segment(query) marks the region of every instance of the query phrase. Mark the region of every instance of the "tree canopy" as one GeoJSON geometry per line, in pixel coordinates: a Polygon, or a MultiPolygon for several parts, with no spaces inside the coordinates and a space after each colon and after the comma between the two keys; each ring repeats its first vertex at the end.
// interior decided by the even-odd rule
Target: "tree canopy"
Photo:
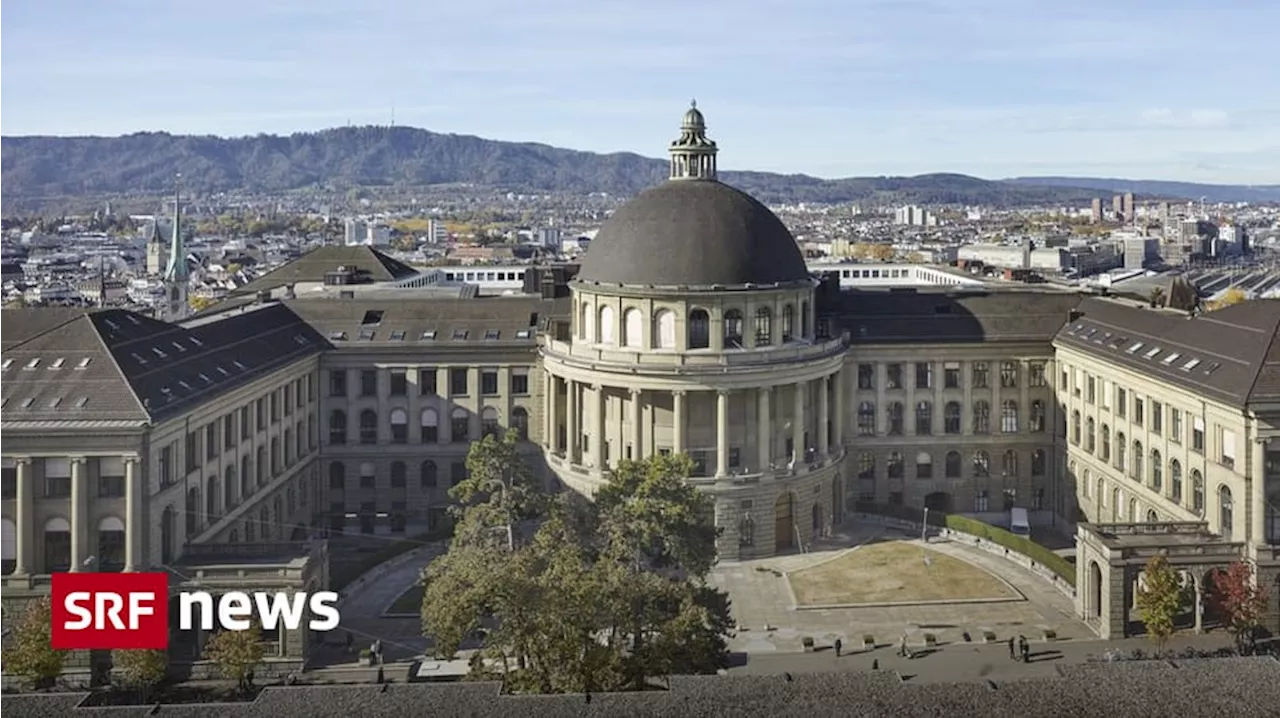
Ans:
{"type": "Polygon", "coordinates": [[[450,492],[459,502],[458,530],[448,552],[434,561],[424,573],[423,631],[432,637],[436,656],[451,659],[465,646],[478,646],[471,659],[473,677],[503,678],[512,690],[527,692],[591,692],[648,688],[654,678],[676,674],[713,672],[727,665],[727,636],[732,626],[727,595],[706,584],[714,560],[716,533],[710,499],[685,481],[692,466],[686,457],[657,457],[641,462],[621,461],[591,503],[569,494],[551,498],[535,491],[535,479],[517,452],[515,439],[487,438],[473,444],[467,464],[471,475],[450,492]]]}
{"type": "Polygon", "coordinates": [[[1139,614],[1148,635],[1158,648],[1162,648],[1174,631],[1175,619],[1185,606],[1186,600],[1186,590],[1177,571],[1176,572],[1163,555],[1156,555],[1149,560],[1143,572],[1136,601],[1139,614]]]}
{"type": "Polygon", "coordinates": [[[45,597],[29,602],[24,614],[4,642],[2,659],[5,672],[25,678],[33,687],[40,688],[47,686],[60,675],[68,652],[52,649],[51,644],[52,619],[50,598],[45,597]]]}
{"type": "Polygon", "coordinates": [[[1255,579],[1252,565],[1245,561],[1238,561],[1229,565],[1227,569],[1213,571],[1209,594],[1210,604],[1232,634],[1241,653],[1251,653],[1255,647],[1257,631],[1262,627],[1267,610],[1268,597],[1265,589],[1255,579]]]}

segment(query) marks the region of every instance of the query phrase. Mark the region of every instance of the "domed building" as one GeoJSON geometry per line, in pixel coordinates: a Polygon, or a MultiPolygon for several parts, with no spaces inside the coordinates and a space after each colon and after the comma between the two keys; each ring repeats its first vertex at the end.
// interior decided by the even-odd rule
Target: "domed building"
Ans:
{"type": "Polygon", "coordinates": [[[593,239],[571,286],[572,326],[568,339],[544,338],[541,349],[547,427],[555,427],[546,441],[547,463],[564,485],[589,496],[605,482],[608,468],[623,459],[641,459],[658,454],[687,453],[695,463],[693,482],[715,498],[716,522],[723,530],[718,552],[726,559],[766,556],[807,544],[838,520],[843,503],[840,381],[847,342],[819,331],[814,312],[815,281],[791,233],[767,206],[717,179],[717,145],[707,137],[703,114],[694,106],[684,115],[679,137],[670,146],[670,178],[621,207],[593,239]]]}

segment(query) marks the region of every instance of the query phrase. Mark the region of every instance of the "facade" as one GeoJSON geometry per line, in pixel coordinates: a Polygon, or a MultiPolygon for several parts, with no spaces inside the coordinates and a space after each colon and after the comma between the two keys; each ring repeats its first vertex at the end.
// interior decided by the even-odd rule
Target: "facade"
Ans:
{"type": "MultiPolygon", "coordinates": [[[[118,310],[5,309],[3,323],[3,586],[6,605],[47,591],[51,571],[159,569],[216,586],[325,586],[334,546],[353,535],[414,535],[442,524],[450,486],[463,477],[470,441],[513,428],[549,490],[595,491],[618,460],[682,452],[694,459],[692,482],[713,496],[722,560],[736,560],[805,549],[860,501],[935,508],[1001,523],[1013,507],[1028,508],[1034,525],[1080,532],[1080,610],[1103,635],[1121,634],[1144,551],[1185,549],[1188,576],[1200,576],[1224,555],[1252,558],[1266,582],[1275,582],[1280,454],[1269,457],[1280,404],[1274,353],[1280,302],[1254,301],[1197,317],[1056,290],[955,285],[849,288],[842,273],[813,274],[783,224],[762,204],[717,180],[717,150],[700,111],[691,107],[671,148],[671,178],[619,209],[594,239],[580,267],[528,265],[502,280],[520,285],[489,296],[463,273],[448,281],[397,262],[369,246],[323,246],[249,284],[209,311],[174,323],[118,310]]],[[[307,637],[275,638],[281,665],[303,659],[307,637]]],[[[1271,630],[1280,631],[1279,591],[1273,591],[1271,630]]]]}

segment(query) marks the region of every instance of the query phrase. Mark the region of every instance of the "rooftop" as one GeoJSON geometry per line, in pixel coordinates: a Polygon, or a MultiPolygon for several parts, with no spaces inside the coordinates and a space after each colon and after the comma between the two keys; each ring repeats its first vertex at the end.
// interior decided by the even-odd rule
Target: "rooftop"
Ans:
{"type": "Polygon", "coordinates": [[[1000,341],[1048,342],[1068,319],[1068,313],[1081,302],[1078,295],[1047,290],[995,291],[986,289],[937,290],[841,291],[837,306],[829,310],[841,328],[848,331],[854,344],[913,343],[942,343],[1000,341]]]}

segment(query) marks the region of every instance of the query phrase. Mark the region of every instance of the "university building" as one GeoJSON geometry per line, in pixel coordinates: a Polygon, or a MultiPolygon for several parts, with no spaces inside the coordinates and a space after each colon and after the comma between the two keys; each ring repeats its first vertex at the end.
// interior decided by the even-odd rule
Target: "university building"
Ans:
{"type": "MultiPolygon", "coordinates": [[[[594,493],[617,460],[686,452],[696,466],[691,481],[714,497],[722,561],[764,557],[805,548],[862,503],[927,507],[1003,524],[1013,506],[1027,508],[1035,525],[1078,534],[1078,611],[1105,637],[1132,632],[1130,609],[1142,564],[1155,551],[1167,552],[1200,594],[1205,572],[1241,557],[1253,560],[1272,594],[1271,630],[1280,632],[1280,443],[1270,443],[1280,432],[1280,301],[1254,301],[1197,316],[1063,291],[968,285],[842,290],[840,272],[812,273],[784,225],[758,200],[717,181],[717,149],[697,108],[690,108],[671,147],[671,179],[624,205],[602,228],[579,266],[531,266],[502,278],[523,288],[497,297],[403,264],[368,246],[322,247],[260,278],[211,310],[193,317],[172,306],[160,320],[121,310],[14,309],[3,315],[3,593],[5,625],[15,618],[16,603],[47,592],[52,571],[169,570],[175,590],[320,589],[345,535],[411,536],[443,525],[448,488],[463,477],[469,443],[487,434],[516,429],[548,489],[594,493]]],[[[308,635],[268,635],[280,665],[295,666],[308,655],[308,635]]]]}

